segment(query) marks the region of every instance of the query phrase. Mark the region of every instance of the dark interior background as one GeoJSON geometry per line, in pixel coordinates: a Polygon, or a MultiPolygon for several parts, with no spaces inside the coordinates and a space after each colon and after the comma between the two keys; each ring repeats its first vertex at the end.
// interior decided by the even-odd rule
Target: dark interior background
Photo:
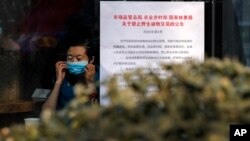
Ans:
{"type": "MultiPolygon", "coordinates": [[[[90,45],[97,57],[95,63],[99,64],[98,53],[98,18],[96,8],[98,1],[92,0],[14,0],[0,0],[0,36],[1,40],[0,45],[0,51],[1,55],[0,59],[1,71],[0,76],[1,80],[0,85],[0,95],[4,95],[13,88],[8,85],[13,82],[18,83],[14,86],[17,94],[15,94],[25,99],[29,99],[35,88],[51,88],[51,84],[54,76],[54,65],[55,61],[64,57],[63,51],[65,51],[65,40],[70,40],[76,38],[82,38],[87,39],[90,43],[90,45]]],[[[2,100],[6,100],[8,97],[2,96],[2,100]]]]}
{"type": "MultiPolygon", "coordinates": [[[[95,62],[98,66],[100,62],[99,57],[99,7],[100,5],[99,0],[0,0],[0,102],[7,101],[12,101],[18,99],[30,99],[33,92],[36,88],[46,88],[50,89],[54,76],[54,64],[56,60],[65,58],[64,49],[64,41],[74,38],[83,37],[89,41],[93,52],[96,57],[95,62]]],[[[250,1],[244,0],[187,0],[190,1],[205,1],[205,52],[207,57],[215,57],[222,58],[227,57],[236,59],[250,67],[250,1]]],[[[185,0],[156,0],[159,1],[187,1],[185,0]]],[[[136,0],[139,1],[147,1],[145,0],[136,0]]]]}

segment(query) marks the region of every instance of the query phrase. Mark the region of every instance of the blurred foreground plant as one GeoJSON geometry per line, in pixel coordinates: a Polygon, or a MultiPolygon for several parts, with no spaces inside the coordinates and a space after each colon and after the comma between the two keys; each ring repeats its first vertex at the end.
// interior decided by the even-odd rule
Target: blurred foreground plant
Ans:
{"type": "Polygon", "coordinates": [[[124,74],[124,78],[129,87],[121,90],[118,86],[116,78],[112,78],[108,83],[108,95],[111,104],[106,107],[101,107],[97,105],[88,103],[87,97],[93,87],[84,88],[81,86],[76,87],[76,98],[70,103],[68,107],[57,113],[49,111],[44,111],[41,117],[42,122],[38,129],[28,129],[24,130],[24,127],[20,125],[2,129],[1,132],[0,140],[11,141],[41,141],[45,140],[52,141],[125,141],[202,141],[225,141],[229,140],[229,125],[235,123],[250,123],[250,73],[249,69],[234,61],[226,59],[222,61],[214,59],[211,59],[202,64],[191,62],[180,64],[164,64],[163,67],[170,75],[166,78],[161,78],[152,71],[146,74],[139,70],[131,73],[124,74]],[[152,95],[148,95],[149,86],[155,88],[152,95]],[[134,100],[133,97],[139,98],[139,101],[134,100]]]}

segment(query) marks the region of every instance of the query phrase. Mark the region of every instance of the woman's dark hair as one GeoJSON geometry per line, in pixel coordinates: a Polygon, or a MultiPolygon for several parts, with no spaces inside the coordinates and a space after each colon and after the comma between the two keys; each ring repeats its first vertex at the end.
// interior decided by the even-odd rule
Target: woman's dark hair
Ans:
{"type": "MultiPolygon", "coordinates": [[[[94,28],[93,24],[90,24],[86,22],[86,20],[82,14],[72,14],[66,19],[65,30],[58,44],[58,48],[57,48],[60,58],[59,56],[58,60],[65,60],[66,58],[66,53],[69,48],[69,47],[73,46],[84,45],[87,49],[87,54],[90,59],[92,58],[92,56],[98,57],[99,55],[99,50],[97,41],[94,32],[95,31],[94,28]]],[[[98,65],[99,63],[99,58],[97,59],[96,57],[95,61],[98,65]]]]}
{"type": "Polygon", "coordinates": [[[92,56],[95,56],[92,50],[92,48],[89,43],[89,41],[80,41],[73,43],[69,44],[67,50],[72,47],[80,46],[84,46],[87,52],[87,57],[88,55],[89,59],[92,59],[92,56]]]}
{"type": "Polygon", "coordinates": [[[56,60],[65,60],[67,55],[67,52],[70,47],[83,46],[85,47],[87,51],[87,57],[88,55],[89,59],[92,59],[92,56],[96,56],[93,50],[93,48],[90,43],[89,40],[85,39],[86,40],[82,39],[70,39],[63,41],[59,47],[58,45],[58,57],[57,57],[58,59],[56,60]]]}

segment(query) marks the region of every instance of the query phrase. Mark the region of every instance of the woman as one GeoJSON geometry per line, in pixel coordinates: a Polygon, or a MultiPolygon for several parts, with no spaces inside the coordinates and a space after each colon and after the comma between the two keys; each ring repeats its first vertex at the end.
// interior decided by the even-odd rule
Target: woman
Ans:
{"type": "MultiPolygon", "coordinates": [[[[76,83],[81,83],[85,85],[86,85],[95,81],[96,79],[96,68],[94,64],[93,63],[95,58],[92,55],[91,61],[88,55],[88,48],[86,44],[72,44],[67,51],[67,54],[66,61],[59,61],[55,64],[56,72],[56,78],[53,89],[52,89],[51,93],[46,101],[43,106],[43,110],[46,109],[56,110],[61,109],[67,105],[70,100],[74,98],[74,95],[73,88],[76,83]]],[[[97,100],[99,96],[95,93],[90,96],[91,100],[97,100]]]]}

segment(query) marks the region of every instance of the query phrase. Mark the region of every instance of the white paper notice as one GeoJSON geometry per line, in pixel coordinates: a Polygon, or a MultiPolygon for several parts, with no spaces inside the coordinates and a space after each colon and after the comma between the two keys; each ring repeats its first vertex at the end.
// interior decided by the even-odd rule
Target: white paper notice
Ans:
{"type": "MultiPolygon", "coordinates": [[[[145,68],[149,67],[157,69],[160,62],[164,62],[168,63],[173,62],[179,63],[188,60],[204,61],[204,2],[147,2],[105,1],[101,1],[100,10],[100,54],[101,66],[100,79],[101,83],[105,79],[115,74],[119,74],[125,71],[130,71],[136,68],[141,67],[145,68]]],[[[102,87],[101,89],[101,97],[102,95],[102,87]]]]}

